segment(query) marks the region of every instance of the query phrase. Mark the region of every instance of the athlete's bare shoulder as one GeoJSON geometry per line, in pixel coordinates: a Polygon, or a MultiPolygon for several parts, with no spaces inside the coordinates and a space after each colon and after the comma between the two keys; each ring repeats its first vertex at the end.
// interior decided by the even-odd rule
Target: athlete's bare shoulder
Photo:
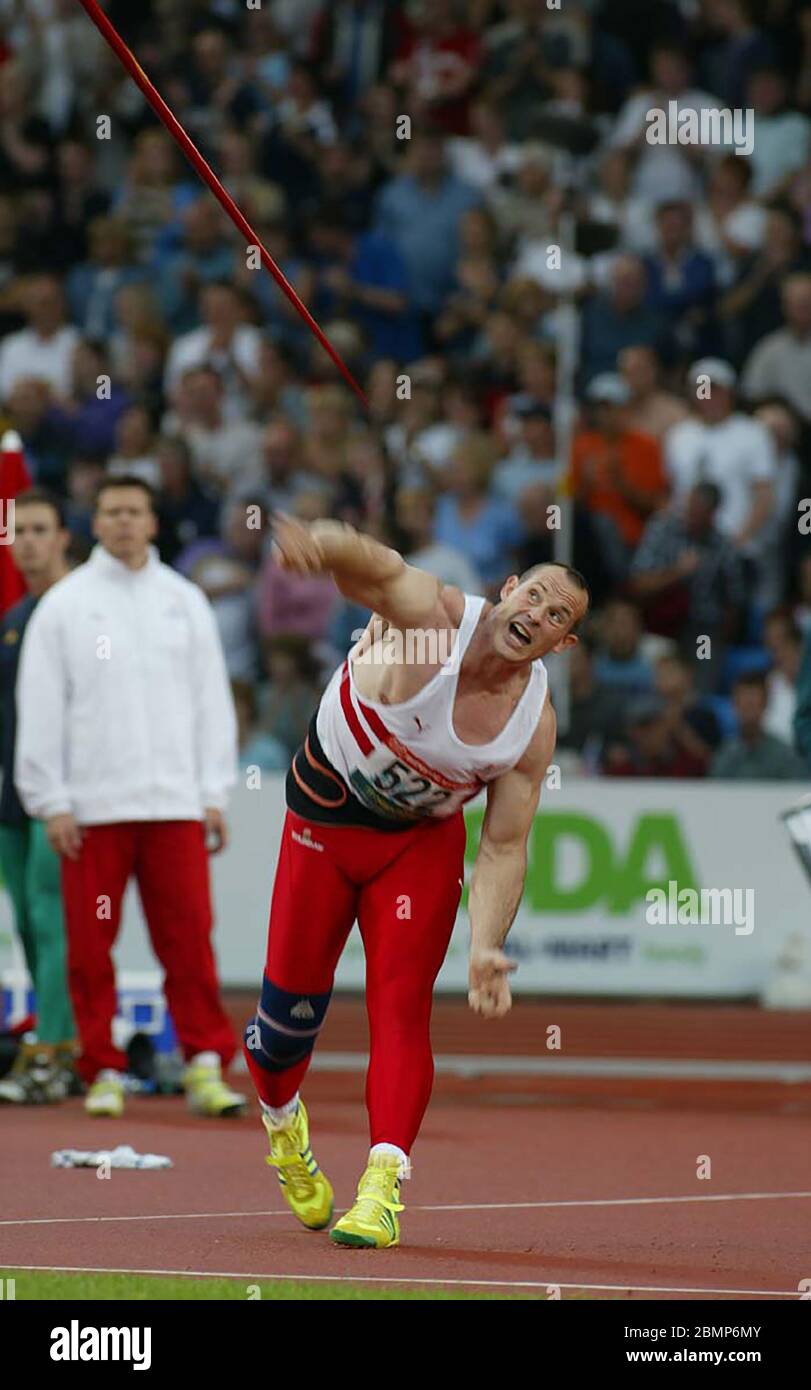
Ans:
{"type": "Polygon", "coordinates": [[[541,781],[552,759],[556,743],[557,727],[556,715],[548,691],[534,732],[519,762],[516,766],[517,770],[534,779],[541,781]]]}
{"type": "Polygon", "coordinates": [[[460,627],[465,608],[465,594],[457,586],[449,585],[443,585],[440,590],[439,597],[439,604],[445,615],[449,625],[455,628],[460,627]]]}

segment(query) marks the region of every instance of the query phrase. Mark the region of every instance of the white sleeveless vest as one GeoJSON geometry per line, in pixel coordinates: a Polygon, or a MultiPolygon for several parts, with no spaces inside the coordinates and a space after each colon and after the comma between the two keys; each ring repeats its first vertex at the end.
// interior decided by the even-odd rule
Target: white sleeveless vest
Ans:
{"type": "Polygon", "coordinates": [[[541,659],[533,661],[529,680],[519,702],[502,731],[486,745],[468,745],[453,732],[453,714],[459,669],[486,600],[465,594],[465,607],[452,654],[420,692],[404,702],[388,706],[359,696],[351,669],[358,643],[332,677],[322,697],[317,716],[316,731],[325,755],[362,804],[382,816],[409,822],[428,817],[449,817],[489,782],[516,766],[537,727],[547,692],[547,672],[541,659]]]}

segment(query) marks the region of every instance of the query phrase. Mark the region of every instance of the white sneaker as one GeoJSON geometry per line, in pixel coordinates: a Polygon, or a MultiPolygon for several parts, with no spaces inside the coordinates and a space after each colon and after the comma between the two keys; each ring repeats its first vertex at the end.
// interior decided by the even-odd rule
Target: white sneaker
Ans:
{"type": "Polygon", "coordinates": [[[124,1111],[124,1084],[120,1073],[114,1070],[103,1070],[98,1075],[89,1090],[84,1103],[87,1114],[99,1117],[120,1117],[124,1111]]]}

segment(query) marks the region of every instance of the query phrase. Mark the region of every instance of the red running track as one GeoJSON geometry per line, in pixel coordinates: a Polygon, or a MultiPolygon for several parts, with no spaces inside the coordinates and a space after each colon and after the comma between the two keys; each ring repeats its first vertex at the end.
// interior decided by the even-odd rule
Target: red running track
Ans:
{"type": "MultiPolygon", "coordinates": [[[[551,1284],[599,1297],[683,1299],[798,1298],[801,1280],[811,1278],[811,1088],[805,1085],[490,1077],[484,1081],[441,1077],[413,1158],[413,1176],[405,1186],[401,1248],[386,1252],[348,1251],[331,1246],[325,1233],[304,1232],[283,1206],[272,1171],[264,1165],[265,1137],[256,1118],[218,1123],[197,1119],[176,1099],[130,1099],[123,1121],[93,1121],[75,1101],[55,1108],[0,1112],[3,1199],[0,1220],[0,1266],[230,1273],[247,1283],[282,1276],[483,1286],[542,1298],[551,1284]],[[168,1172],[117,1172],[100,1181],[92,1171],[50,1169],[52,1148],[100,1148],[118,1143],[171,1155],[176,1166],[168,1172]],[[710,1180],[696,1177],[701,1154],[712,1160],[710,1180]]],[[[737,1009],[520,1003],[500,1033],[455,1003],[437,1006],[436,1051],[537,1054],[548,1022],[557,1022],[579,1056],[768,1058],[793,1063],[809,1058],[808,1017],[737,1009]]],[[[360,1074],[312,1073],[305,1091],[310,1106],[314,1149],[335,1187],[337,1208],[349,1206],[368,1144],[360,1074]]],[[[323,1051],[364,1050],[362,1015],[357,1003],[338,1001],[323,1051]]]]}

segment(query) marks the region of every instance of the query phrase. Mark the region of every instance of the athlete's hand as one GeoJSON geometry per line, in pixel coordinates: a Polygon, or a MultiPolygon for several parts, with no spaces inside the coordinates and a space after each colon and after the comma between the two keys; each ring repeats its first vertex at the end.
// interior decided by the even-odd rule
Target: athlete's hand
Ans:
{"type": "Polygon", "coordinates": [[[280,568],[294,573],[307,574],[323,572],[325,566],[324,553],[317,537],[310,526],[281,512],[274,512],[272,520],[272,557],[280,568]]]}
{"type": "Polygon", "coordinates": [[[228,833],[226,820],[221,810],[213,807],[206,807],[204,815],[204,822],[207,851],[210,855],[218,853],[228,846],[228,833]]]}
{"type": "Polygon", "coordinates": [[[59,855],[74,860],[78,858],[82,840],[82,833],[73,815],[67,813],[49,817],[45,823],[47,838],[53,850],[59,855]]]}
{"type": "Polygon", "coordinates": [[[508,1013],[512,1002],[508,975],[517,968],[517,962],[506,956],[501,950],[494,948],[477,948],[471,950],[469,965],[469,1003],[474,1012],[482,1014],[485,1018],[500,1017],[508,1013]]]}

